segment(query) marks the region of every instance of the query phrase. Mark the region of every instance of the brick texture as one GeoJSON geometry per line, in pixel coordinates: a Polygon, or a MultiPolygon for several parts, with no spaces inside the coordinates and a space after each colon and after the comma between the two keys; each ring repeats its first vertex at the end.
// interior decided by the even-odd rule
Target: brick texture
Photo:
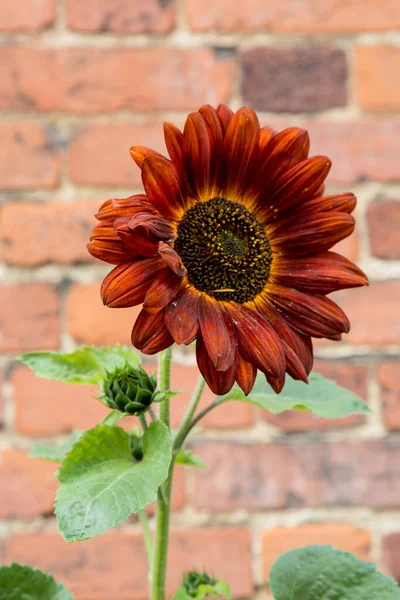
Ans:
{"type": "Polygon", "coordinates": [[[142,125],[134,125],[128,122],[111,124],[98,124],[76,130],[69,149],[69,165],[70,175],[73,181],[81,185],[126,186],[141,186],[141,172],[132,159],[129,153],[129,148],[133,145],[144,145],[166,154],[162,131],[158,123],[142,125]],[[114,148],[112,153],[106,152],[109,147],[114,148]]]}
{"type": "Polygon", "coordinates": [[[394,508],[399,506],[399,468],[400,445],[396,442],[379,442],[325,443],[259,444],[207,443],[196,445],[196,449],[210,469],[205,473],[196,473],[195,503],[197,507],[212,510],[231,510],[245,506],[249,510],[262,510],[303,507],[363,505],[379,508],[394,508]]]}
{"type": "Polygon", "coordinates": [[[380,398],[382,409],[384,424],[388,430],[396,430],[400,429],[400,383],[398,375],[400,366],[400,363],[395,361],[385,361],[380,364],[378,370],[378,380],[380,391],[380,398]]]}
{"type": "Polygon", "coordinates": [[[52,514],[57,483],[54,475],[56,468],[55,464],[30,459],[25,452],[14,450],[8,450],[0,453],[0,480],[2,493],[0,499],[0,518],[29,518],[44,514],[52,514]]]}
{"type": "MultiPolygon", "coordinates": [[[[116,531],[80,544],[66,545],[60,536],[52,534],[14,536],[7,545],[6,558],[8,562],[13,560],[34,565],[52,573],[57,580],[64,583],[75,595],[77,600],[147,600],[147,571],[144,544],[139,534],[124,534],[116,531]],[[106,569],[108,576],[103,577],[106,569]]],[[[214,528],[196,529],[183,532],[175,531],[171,537],[171,546],[168,590],[170,594],[179,586],[183,573],[191,568],[206,569],[231,582],[235,597],[249,597],[252,591],[250,535],[247,529],[241,528],[214,528]]]]}
{"type": "Polygon", "coordinates": [[[397,83],[400,76],[400,49],[393,46],[374,45],[370,46],[361,46],[357,49],[356,60],[356,81],[358,97],[361,106],[373,111],[380,112],[396,111],[400,109],[400,87],[397,83]]]}
{"type": "MultiPolygon", "coordinates": [[[[264,418],[270,423],[278,427],[287,432],[298,432],[312,430],[322,430],[351,427],[365,422],[365,417],[358,415],[354,415],[339,419],[325,419],[316,415],[299,411],[291,410],[293,411],[286,411],[278,415],[273,415],[266,411],[263,414],[264,418]]],[[[364,366],[359,366],[341,361],[315,361],[313,370],[333,380],[339,385],[354,392],[366,401],[367,398],[367,370],[364,366]]]]}
{"type": "Polygon", "coordinates": [[[66,264],[92,261],[92,259],[87,250],[86,245],[95,222],[94,215],[98,209],[98,203],[91,202],[51,203],[36,203],[9,202],[0,209],[0,241],[3,260],[11,264],[27,266],[34,266],[50,262],[66,264]]]}
{"type": "Polygon", "coordinates": [[[6,122],[0,122],[0,186],[4,189],[17,189],[53,188],[58,184],[60,175],[60,158],[49,131],[38,123],[22,121],[18,123],[6,122]]]}
{"type": "Polygon", "coordinates": [[[273,112],[312,112],[345,105],[346,101],[347,68],[345,55],[342,50],[325,47],[314,47],[306,49],[302,48],[283,49],[258,48],[242,53],[243,70],[242,91],[245,103],[255,109],[273,112]]]}
{"type": "Polygon", "coordinates": [[[2,313],[0,319],[0,351],[8,351],[15,352],[38,349],[57,349],[59,342],[59,300],[55,288],[46,284],[33,283],[29,284],[0,286],[0,304],[2,308],[2,313]]]}
{"type": "Polygon", "coordinates": [[[390,575],[395,578],[399,583],[400,579],[400,533],[392,533],[385,536],[384,535],[382,547],[383,555],[383,561],[384,567],[388,575],[390,575]]]}
{"type": "Polygon", "coordinates": [[[187,17],[192,28],[196,31],[205,32],[209,30],[247,32],[271,31],[301,33],[349,33],[367,31],[390,30],[400,26],[400,10],[396,0],[389,0],[382,4],[372,0],[354,0],[345,4],[339,0],[322,0],[316,4],[310,0],[306,0],[300,4],[295,0],[284,0],[267,5],[263,0],[250,0],[244,4],[238,3],[233,0],[188,0],[185,4],[187,17]]]}
{"type": "Polygon", "coordinates": [[[276,561],[280,555],[294,549],[303,547],[309,545],[324,545],[331,544],[334,548],[354,553],[360,558],[364,560],[370,560],[371,536],[369,532],[344,523],[321,523],[319,524],[307,524],[297,527],[279,527],[265,532],[262,537],[263,549],[263,570],[265,578],[269,578],[270,568],[276,561]]]}
{"type": "Polygon", "coordinates": [[[397,233],[400,227],[400,202],[393,200],[378,199],[380,200],[370,204],[368,208],[368,221],[371,253],[375,256],[386,259],[400,259],[400,246],[397,233]]]}
{"type": "Polygon", "coordinates": [[[162,33],[170,31],[173,27],[175,22],[175,12],[173,4],[166,4],[153,0],[137,0],[133,2],[129,0],[89,0],[82,4],[79,0],[67,0],[67,18],[69,27],[74,30],[86,32],[103,32],[107,31],[127,33],[162,33]]]}
{"type": "Polygon", "coordinates": [[[0,49],[0,61],[3,67],[0,79],[0,110],[45,111],[55,110],[82,113],[110,112],[120,109],[144,111],[159,110],[190,110],[205,102],[217,104],[228,99],[231,92],[233,71],[233,60],[218,60],[212,50],[205,48],[180,50],[165,48],[109,49],[75,48],[55,50],[10,46],[0,49]],[[157,80],[157,89],[153,84],[157,80]]]}
{"type": "Polygon", "coordinates": [[[3,0],[0,4],[0,31],[5,32],[14,32],[33,31],[42,29],[52,24],[54,20],[56,12],[56,0],[37,0],[33,3],[29,0],[20,0],[17,4],[11,0],[3,0]]]}

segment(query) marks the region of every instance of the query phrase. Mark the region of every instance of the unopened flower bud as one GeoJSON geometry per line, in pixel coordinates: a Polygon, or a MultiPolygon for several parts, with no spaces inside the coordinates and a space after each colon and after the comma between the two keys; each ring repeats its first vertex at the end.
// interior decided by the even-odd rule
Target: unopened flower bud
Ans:
{"type": "Polygon", "coordinates": [[[191,597],[196,598],[200,586],[205,585],[209,585],[214,586],[217,581],[204,572],[190,571],[184,575],[183,582],[183,587],[188,595],[191,597]]]}
{"type": "Polygon", "coordinates": [[[153,401],[153,397],[156,386],[156,381],[154,376],[150,376],[140,367],[135,369],[128,365],[124,367],[116,369],[105,376],[103,384],[103,389],[102,400],[106,405],[115,410],[138,416],[147,411],[153,401]]]}

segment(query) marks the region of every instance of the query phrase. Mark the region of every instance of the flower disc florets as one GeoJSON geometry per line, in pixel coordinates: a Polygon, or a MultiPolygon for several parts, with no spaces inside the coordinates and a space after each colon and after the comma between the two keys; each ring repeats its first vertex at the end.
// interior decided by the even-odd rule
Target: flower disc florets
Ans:
{"type": "Polygon", "coordinates": [[[107,373],[104,379],[102,399],[107,406],[115,410],[137,416],[142,414],[148,410],[153,401],[156,385],[155,377],[149,375],[141,368],[134,369],[128,365],[122,368],[116,368],[113,372],[107,373]]]}

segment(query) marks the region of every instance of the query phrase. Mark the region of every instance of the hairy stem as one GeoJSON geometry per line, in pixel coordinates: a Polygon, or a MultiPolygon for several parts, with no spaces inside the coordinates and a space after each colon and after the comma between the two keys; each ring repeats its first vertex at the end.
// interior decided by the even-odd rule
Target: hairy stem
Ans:
{"type": "MultiPolygon", "coordinates": [[[[170,502],[172,483],[174,464],[174,459],[172,458],[167,479],[157,493],[157,500],[156,523],[155,540],[153,556],[151,590],[151,600],[165,600],[165,586],[167,559],[169,530],[170,502]]],[[[160,391],[168,391],[170,386],[171,348],[160,353],[159,362],[158,386],[160,391]]],[[[163,399],[160,404],[160,419],[169,429],[170,423],[170,414],[169,399],[163,399]]]]}
{"type": "Polygon", "coordinates": [[[205,382],[204,378],[200,376],[197,383],[190,402],[188,406],[182,422],[175,438],[174,443],[174,450],[175,452],[179,450],[187,436],[188,433],[192,427],[191,423],[205,387],[205,382]]]}
{"type": "Polygon", "coordinates": [[[153,543],[151,534],[149,526],[148,518],[145,510],[141,509],[138,513],[139,518],[142,526],[143,535],[146,549],[148,564],[148,577],[149,585],[151,586],[152,575],[152,571],[151,567],[152,563],[153,547],[153,543]]]}

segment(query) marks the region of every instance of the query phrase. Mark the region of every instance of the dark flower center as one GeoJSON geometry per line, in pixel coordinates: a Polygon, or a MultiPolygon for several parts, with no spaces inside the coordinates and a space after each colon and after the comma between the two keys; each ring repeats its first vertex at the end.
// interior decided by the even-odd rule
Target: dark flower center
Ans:
{"type": "Polygon", "coordinates": [[[264,287],[268,279],[271,261],[271,249],[264,227],[258,222],[254,215],[241,204],[217,197],[205,202],[199,202],[185,213],[178,226],[178,235],[175,241],[174,248],[181,258],[186,268],[189,281],[195,288],[220,300],[242,303],[253,299],[264,287]]]}

